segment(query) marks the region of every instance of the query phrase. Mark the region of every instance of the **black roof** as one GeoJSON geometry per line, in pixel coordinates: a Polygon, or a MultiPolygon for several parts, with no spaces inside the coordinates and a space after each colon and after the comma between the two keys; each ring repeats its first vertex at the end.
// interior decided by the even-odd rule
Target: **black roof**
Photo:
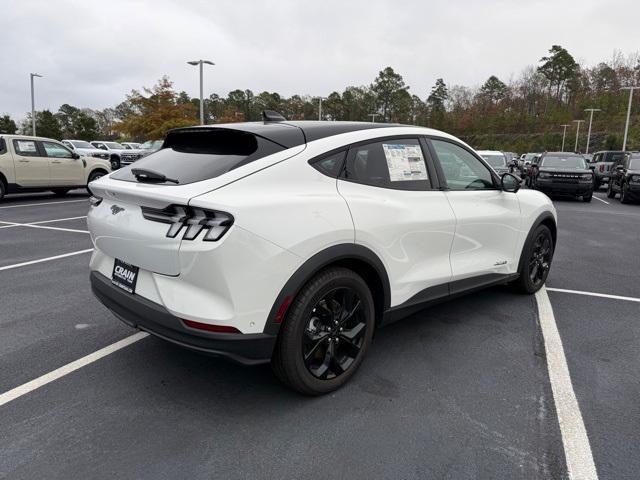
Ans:
{"type": "Polygon", "coordinates": [[[402,125],[394,124],[363,122],[329,121],[282,121],[278,122],[250,122],[190,127],[175,129],[170,131],[168,136],[176,133],[192,131],[202,129],[225,129],[245,131],[267,139],[284,147],[289,148],[316,140],[344,133],[362,130],[393,127],[402,125]]]}

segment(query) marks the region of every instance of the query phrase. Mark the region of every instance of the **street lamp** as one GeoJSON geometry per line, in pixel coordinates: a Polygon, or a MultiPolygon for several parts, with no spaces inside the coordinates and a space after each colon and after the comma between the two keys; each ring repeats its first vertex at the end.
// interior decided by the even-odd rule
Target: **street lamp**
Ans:
{"type": "Polygon", "coordinates": [[[194,61],[188,61],[187,63],[194,66],[199,65],[200,92],[200,124],[204,126],[204,115],[203,92],[203,64],[216,65],[212,62],[207,60],[200,60],[194,61]]]}
{"type": "Polygon", "coordinates": [[[372,117],[372,123],[375,123],[375,118],[381,114],[377,113],[370,113],[372,114],[368,114],[368,116],[372,117]]]}
{"type": "Polygon", "coordinates": [[[36,123],[35,113],[34,90],[34,77],[38,77],[42,78],[42,75],[35,73],[30,73],[30,77],[31,99],[31,103],[32,125],[32,135],[36,137],[36,123]]]}
{"type": "Polygon", "coordinates": [[[584,153],[589,154],[590,137],[592,125],[593,113],[599,111],[601,111],[601,109],[600,109],[589,108],[584,110],[590,112],[590,116],[589,123],[587,141],[586,148],[586,152],[584,153]]]}
{"type": "Polygon", "coordinates": [[[322,101],[327,99],[324,97],[319,97],[319,111],[318,120],[321,121],[322,119],[322,101]]]}
{"type": "Polygon", "coordinates": [[[630,115],[631,108],[633,95],[633,91],[636,89],[640,89],[640,86],[631,86],[629,87],[622,87],[621,90],[629,90],[630,94],[629,95],[629,99],[626,119],[624,135],[622,151],[626,151],[626,147],[628,131],[630,115]]]}
{"type": "Polygon", "coordinates": [[[575,120],[572,122],[577,123],[576,138],[574,150],[574,152],[577,152],[578,150],[578,144],[579,134],[580,124],[584,122],[584,120],[575,120]]]}
{"type": "Polygon", "coordinates": [[[560,126],[564,127],[563,128],[563,132],[562,143],[561,151],[564,152],[564,148],[565,142],[566,131],[569,126],[572,126],[569,124],[564,124],[560,126]]]}

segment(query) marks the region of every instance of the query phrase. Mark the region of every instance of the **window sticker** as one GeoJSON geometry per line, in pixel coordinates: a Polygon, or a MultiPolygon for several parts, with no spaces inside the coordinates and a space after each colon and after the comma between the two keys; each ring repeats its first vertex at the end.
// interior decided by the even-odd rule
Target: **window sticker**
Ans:
{"type": "Polygon", "coordinates": [[[35,142],[31,141],[17,141],[19,151],[23,153],[33,153],[37,152],[35,142]]]}
{"type": "Polygon", "coordinates": [[[423,180],[428,180],[428,176],[425,163],[420,146],[411,144],[382,144],[386,159],[391,182],[423,180]]]}

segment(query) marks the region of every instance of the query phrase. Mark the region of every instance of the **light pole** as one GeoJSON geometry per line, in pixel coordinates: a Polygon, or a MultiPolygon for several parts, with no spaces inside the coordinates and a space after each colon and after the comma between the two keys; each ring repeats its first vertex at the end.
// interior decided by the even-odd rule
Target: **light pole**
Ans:
{"type": "Polygon", "coordinates": [[[584,122],[584,120],[575,120],[572,122],[577,123],[576,138],[574,150],[574,152],[577,152],[578,150],[578,144],[579,134],[580,124],[584,122]]]}
{"type": "Polygon", "coordinates": [[[564,148],[565,142],[566,131],[569,126],[572,126],[569,124],[564,124],[560,126],[564,127],[563,128],[563,132],[562,143],[561,151],[564,152],[564,148]]]}
{"type": "Polygon", "coordinates": [[[318,120],[321,121],[322,119],[322,101],[327,99],[324,97],[319,97],[319,111],[318,120]]]}
{"type": "Polygon", "coordinates": [[[622,150],[624,151],[626,150],[626,146],[628,133],[629,121],[633,95],[633,91],[636,89],[640,89],[640,86],[632,86],[628,87],[622,87],[621,90],[629,90],[629,99],[626,119],[625,126],[623,141],[623,145],[622,150]]]}
{"type": "Polygon", "coordinates": [[[213,65],[211,66],[216,65],[212,62],[207,60],[188,61],[187,63],[194,66],[199,65],[200,92],[200,125],[204,125],[204,114],[203,91],[203,64],[213,65]]]}
{"type": "Polygon", "coordinates": [[[590,112],[590,116],[589,123],[587,139],[586,149],[585,153],[588,154],[589,153],[590,137],[592,125],[593,113],[599,111],[601,111],[601,109],[600,109],[589,108],[584,110],[590,112]]]}
{"type": "Polygon", "coordinates": [[[34,89],[34,77],[42,77],[42,75],[35,73],[30,73],[30,79],[31,99],[31,103],[32,125],[32,135],[36,137],[36,124],[35,112],[34,89]]]}
{"type": "Polygon", "coordinates": [[[377,113],[370,113],[372,114],[368,114],[368,116],[372,117],[372,123],[375,123],[375,118],[381,114],[377,113]]]}

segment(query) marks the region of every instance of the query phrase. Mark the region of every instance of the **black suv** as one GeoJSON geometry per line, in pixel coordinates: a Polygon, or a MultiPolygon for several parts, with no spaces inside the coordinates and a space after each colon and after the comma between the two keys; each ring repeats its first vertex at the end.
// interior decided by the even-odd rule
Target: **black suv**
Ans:
{"type": "Polygon", "coordinates": [[[532,169],[530,173],[531,181],[531,187],[550,195],[561,195],[579,197],[585,202],[591,202],[593,193],[594,181],[594,173],[588,168],[583,155],[566,152],[544,152],[538,162],[532,165],[532,169]]]}
{"type": "Polygon", "coordinates": [[[607,198],[614,198],[616,193],[620,193],[620,199],[621,203],[627,203],[640,198],[640,153],[639,152],[628,153],[621,159],[616,160],[611,167],[610,172],[610,180],[608,185],[607,194],[607,198]]]}

